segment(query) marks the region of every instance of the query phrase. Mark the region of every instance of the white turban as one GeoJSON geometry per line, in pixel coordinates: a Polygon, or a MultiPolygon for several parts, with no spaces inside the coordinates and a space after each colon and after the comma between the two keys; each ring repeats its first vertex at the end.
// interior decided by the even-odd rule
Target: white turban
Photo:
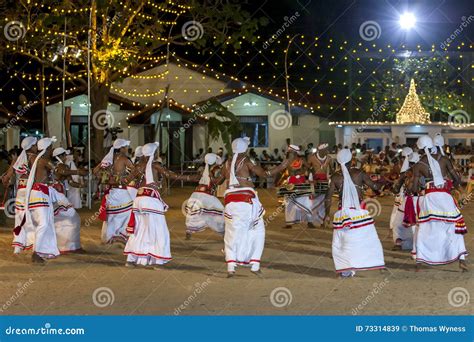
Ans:
{"type": "Polygon", "coordinates": [[[328,148],[329,144],[327,143],[323,143],[319,144],[317,148],[318,150],[322,150],[328,148]]]}
{"type": "Polygon", "coordinates": [[[115,149],[119,149],[130,145],[130,141],[123,139],[116,139],[113,144],[109,151],[102,160],[101,162],[101,166],[103,167],[107,167],[113,164],[114,159],[113,161],[114,151],[115,149]]]}
{"type": "Polygon", "coordinates": [[[337,156],[337,160],[341,167],[343,175],[343,180],[342,209],[346,209],[353,208],[360,210],[360,202],[358,193],[356,188],[353,182],[348,169],[347,170],[346,164],[352,160],[352,152],[348,149],[343,149],[338,152],[337,156]]]}
{"type": "Polygon", "coordinates": [[[439,133],[438,133],[434,136],[433,141],[434,145],[439,148],[440,151],[443,156],[445,155],[443,148],[444,144],[445,146],[444,137],[439,133]]]}
{"type": "Polygon", "coordinates": [[[14,169],[18,172],[23,174],[27,172],[25,166],[28,162],[27,151],[37,143],[37,138],[35,137],[25,137],[22,141],[21,143],[22,151],[16,160],[13,166],[14,169]]]}
{"type": "Polygon", "coordinates": [[[64,148],[60,147],[53,149],[53,154],[52,154],[56,159],[59,163],[63,163],[59,156],[65,153],[65,154],[69,155],[69,150],[65,150],[64,148]]]}
{"type": "Polygon", "coordinates": [[[428,160],[430,169],[433,176],[433,179],[435,186],[441,186],[444,184],[444,180],[439,163],[431,156],[430,149],[434,146],[431,138],[427,135],[424,135],[418,138],[417,144],[418,148],[424,150],[428,160]]]}
{"type": "Polygon", "coordinates": [[[409,168],[409,159],[413,151],[410,147],[404,147],[402,150],[402,155],[404,158],[404,159],[400,172],[406,172],[409,168]]]}
{"type": "Polygon", "coordinates": [[[26,197],[25,210],[26,220],[30,222],[31,220],[31,214],[29,208],[29,201],[32,187],[34,183],[36,172],[37,164],[38,162],[46,152],[46,151],[53,143],[57,141],[56,137],[52,136],[54,137],[48,138],[43,138],[38,141],[37,145],[40,152],[37,156],[33,164],[27,181],[26,190],[26,194],[25,199],[26,197]]]}
{"type": "Polygon", "coordinates": [[[418,163],[420,159],[420,156],[418,152],[413,152],[409,158],[409,162],[414,163],[418,163]]]}
{"type": "Polygon", "coordinates": [[[136,147],[133,158],[132,157],[132,162],[135,163],[138,157],[139,158],[143,156],[142,147],[143,146],[139,146],[137,147],[136,147]]]}
{"type": "Polygon", "coordinates": [[[154,159],[154,155],[156,150],[159,146],[159,142],[154,142],[156,143],[151,143],[145,144],[142,148],[142,152],[145,157],[149,157],[149,158],[147,162],[145,174],[146,184],[149,184],[154,182],[152,167],[152,164],[154,159]]]}
{"type": "Polygon", "coordinates": [[[235,185],[239,185],[239,181],[237,179],[235,175],[236,172],[235,168],[238,155],[238,154],[246,152],[250,143],[250,139],[247,137],[243,138],[239,138],[235,139],[232,143],[232,148],[233,156],[231,164],[230,173],[230,181],[229,186],[232,187],[235,185]]]}
{"type": "Polygon", "coordinates": [[[204,160],[205,162],[205,166],[204,171],[199,182],[199,184],[201,184],[209,186],[210,182],[209,170],[209,166],[216,164],[218,157],[216,154],[212,153],[207,153],[209,154],[206,154],[204,160]]]}

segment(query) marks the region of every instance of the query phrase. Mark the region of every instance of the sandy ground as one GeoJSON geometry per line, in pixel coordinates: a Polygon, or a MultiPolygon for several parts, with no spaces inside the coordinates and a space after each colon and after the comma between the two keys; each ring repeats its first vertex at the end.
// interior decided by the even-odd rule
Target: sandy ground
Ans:
{"type": "MultiPolygon", "coordinates": [[[[30,253],[14,256],[10,245],[12,220],[8,221],[9,228],[0,226],[0,314],[45,315],[232,315],[316,315],[386,314],[405,315],[426,314],[463,315],[473,313],[472,303],[465,303],[469,296],[474,294],[473,271],[464,274],[459,271],[457,263],[436,268],[424,267],[419,273],[415,271],[408,252],[391,252],[392,244],[388,224],[394,198],[386,197],[380,199],[382,210],[376,221],[379,236],[383,243],[386,263],[389,268],[387,272],[373,271],[360,272],[353,279],[340,279],[335,276],[331,253],[332,231],[319,229],[308,230],[302,226],[295,226],[290,230],[283,229],[285,213],[280,213],[267,227],[266,246],[262,260],[263,279],[255,276],[246,268],[240,268],[234,278],[226,279],[226,267],[221,250],[223,242],[214,232],[207,231],[194,235],[192,241],[185,241],[184,220],[181,209],[182,203],[191,192],[191,188],[173,189],[172,196],[167,196],[166,201],[171,207],[166,216],[171,233],[173,260],[164,270],[142,269],[129,269],[124,267],[125,258],[119,245],[105,246],[100,243],[100,221],[95,220],[91,226],[82,228],[82,243],[88,254],[62,256],[44,266],[30,265],[30,253]]],[[[259,194],[268,214],[279,211],[273,190],[260,190],[259,194]]],[[[463,210],[468,228],[474,229],[473,203],[469,203],[463,210]]],[[[80,210],[83,222],[94,214],[94,210],[80,210]]],[[[473,250],[473,232],[465,236],[468,249],[473,250]]]]}

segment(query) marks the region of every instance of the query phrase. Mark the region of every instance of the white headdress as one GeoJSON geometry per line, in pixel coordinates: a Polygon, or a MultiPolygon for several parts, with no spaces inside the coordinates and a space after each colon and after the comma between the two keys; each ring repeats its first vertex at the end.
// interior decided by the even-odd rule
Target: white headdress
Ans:
{"type": "Polygon", "coordinates": [[[444,180],[439,163],[431,156],[430,149],[434,146],[431,138],[427,135],[424,135],[418,138],[417,144],[418,148],[424,150],[427,157],[430,169],[432,173],[435,186],[440,186],[444,184],[444,180]]]}
{"type": "Polygon", "coordinates": [[[418,152],[413,152],[409,158],[409,162],[414,163],[418,163],[420,159],[420,156],[418,152]]]}
{"type": "Polygon", "coordinates": [[[318,150],[322,150],[328,148],[329,144],[327,143],[320,143],[317,148],[318,150]]]}
{"type": "Polygon", "coordinates": [[[209,154],[206,154],[204,159],[205,163],[205,167],[201,178],[199,182],[199,184],[201,184],[209,186],[210,182],[209,170],[209,166],[210,166],[214,165],[217,161],[218,156],[216,154],[212,153],[207,153],[209,154]]]}
{"type": "Polygon", "coordinates": [[[133,158],[132,157],[132,162],[135,163],[136,159],[139,158],[143,156],[142,147],[143,146],[139,146],[137,147],[136,147],[133,158]]]}
{"type": "Polygon", "coordinates": [[[153,142],[155,143],[150,143],[146,144],[142,147],[142,151],[144,156],[149,158],[147,162],[145,174],[146,184],[153,183],[154,181],[152,167],[154,156],[156,150],[159,146],[159,142],[153,142]]]}
{"type": "Polygon", "coordinates": [[[297,145],[290,144],[288,147],[288,151],[292,151],[297,153],[301,151],[299,150],[301,150],[299,146],[297,145]]]}
{"type": "Polygon", "coordinates": [[[434,136],[433,141],[433,143],[437,148],[438,146],[441,153],[443,156],[445,155],[443,147],[445,145],[444,138],[440,133],[438,133],[434,136]]]}
{"type": "Polygon", "coordinates": [[[243,153],[246,152],[250,143],[250,139],[247,137],[243,138],[239,138],[235,139],[232,143],[232,150],[233,154],[230,171],[230,179],[229,186],[231,187],[235,185],[239,185],[239,182],[236,177],[236,170],[235,170],[237,158],[239,153],[243,153]]]}
{"type": "Polygon", "coordinates": [[[409,159],[413,151],[410,147],[404,147],[402,150],[402,155],[404,158],[404,159],[400,172],[406,172],[409,168],[409,159]]]}
{"type": "Polygon", "coordinates": [[[52,154],[59,163],[63,163],[63,162],[59,157],[59,155],[65,154],[69,155],[70,153],[70,151],[65,149],[61,147],[59,147],[54,149],[52,154]]]}
{"type": "Polygon", "coordinates": [[[117,149],[128,146],[130,145],[130,141],[123,139],[116,139],[113,144],[109,151],[102,160],[101,162],[101,166],[103,167],[107,167],[113,164],[114,159],[113,158],[114,154],[114,150],[117,149]]]}
{"type": "Polygon", "coordinates": [[[21,143],[22,151],[16,160],[13,166],[14,169],[19,173],[26,173],[26,170],[24,166],[28,163],[28,160],[27,151],[37,143],[37,138],[35,137],[25,137],[22,141],[21,143]]]}
{"type": "Polygon", "coordinates": [[[343,149],[338,152],[337,156],[337,160],[341,167],[343,175],[343,186],[342,205],[342,209],[354,208],[359,210],[360,206],[359,195],[350,175],[349,171],[346,166],[347,163],[352,160],[352,152],[348,149],[343,149]]]}

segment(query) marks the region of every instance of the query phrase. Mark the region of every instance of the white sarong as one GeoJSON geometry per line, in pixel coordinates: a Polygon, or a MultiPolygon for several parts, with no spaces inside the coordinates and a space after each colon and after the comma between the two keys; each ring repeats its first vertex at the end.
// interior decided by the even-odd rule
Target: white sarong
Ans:
{"type": "Polygon", "coordinates": [[[112,188],[106,196],[106,221],[103,222],[102,231],[102,241],[105,243],[112,243],[117,240],[119,241],[126,242],[128,237],[126,230],[129,221],[133,203],[128,191],[126,189],[118,188],[112,188]]]}
{"type": "Polygon", "coordinates": [[[252,188],[242,188],[230,189],[225,192],[225,234],[224,238],[225,246],[225,257],[229,271],[235,271],[236,265],[240,265],[251,266],[252,271],[258,271],[260,267],[261,256],[263,252],[265,239],[265,227],[263,217],[265,212],[258,198],[256,191],[252,188]],[[246,196],[249,201],[239,201],[239,196],[246,196]]]}
{"type": "Polygon", "coordinates": [[[189,233],[193,233],[202,231],[208,227],[219,234],[224,235],[224,207],[218,198],[207,193],[194,191],[186,203],[185,211],[186,213],[186,231],[189,233]]]}
{"type": "Polygon", "coordinates": [[[17,246],[15,253],[28,248],[33,248],[34,252],[43,258],[56,258],[60,253],[57,246],[57,241],[54,223],[54,214],[53,203],[55,200],[55,194],[50,192],[49,186],[39,183],[35,183],[32,188],[29,200],[29,209],[31,217],[31,224],[28,223],[28,219],[26,219],[25,224],[22,228],[22,232],[25,228],[26,237],[24,239],[26,247],[17,246]]]}
{"type": "Polygon", "coordinates": [[[56,201],[54,205],[54,222],[58,248],[61,253],[73,252],[81,249],[80,234],[80,227],[81,221],[80,217],[66,196],[52,187],[50,187],[50,192],[55,193],[56,201]]]}
{"type": "Polygon", "coordinates": [[[325,213],[325,207],[324,203],[325,195],[320,195],[314,198],[311,195],[295,196],[288,195],[284,197],[285,209],[285,220],[287,224],[293,224],[303,222],[313,222],[318,224],[322,224],[325,213]]]}
{"type": "Polygon", "coordinates": [[[385,268],[383,250],[374,225],[374,221],[367,210],[362,209],[358,210],[354,209],[342,209],[335,212],[333,222],[334,228],[332,246],[332,253],[337,273],[351,271],[381,269],[385,268]]]}
{"type": "Polygon", "coordinates": [[[432,265],[442,265],[451,263],[461,259],[463,261],[468,253],[466,249],[463,234],[466,233],[466,229],[463,217],[450,193],[441,191],[430,192],[426,189],[426,194],[418,199],[420,211],[418,214],[419,226],[416,238],[416,262],[432,265]]]}
{"type": "MultiPolygon", "coordinates": [[[[414,239],[414,233],[417,225],[406,226],[408,225],[403,222],[404,220],[405,208],[407,204],[407,196],[403,195],[401,198],[401,203],[397,207],[397,211],[393,220],[391,220],[391,227],[393,234],[393,238],[394,244],[401,246],[402,250],[412,250],[414,245],[413,241],[414,239]]],[[[418,197],[414,196],[413,199],[413,203],[416,203],[418,197]]],[[[416,212],[416,207],[412,209],[416,212]]]]}
{"type": "Polygon", "coordinates": [[[151,188],[143,187],[138,190],[138,194],[133,203],[133,209],[134,223],[133,232],[130,236],[125,247],[124,254],[127,255],[127,262],[131,262],[140,265],[161,265],[171,261],[170,240],[170,236],[165,217],[165,213],[169,208],[163,201],[157,191],[151,188]]]}
{"type": "MultiPolygon", "coordinates": [[[[33,248],[34,240],[34,228],[31,224],[31,222],[25,221],[25,222],[18,236],[13,233],[13,240],[12,245],[14,248],[14,253],[17,254],[24,250],[29,250],[33,248]]],[[[18,227],[22,221],[24,214],[25,206],[26,188],[20,186],[17,191],[15,205],[15,227],[18,227]]]]}

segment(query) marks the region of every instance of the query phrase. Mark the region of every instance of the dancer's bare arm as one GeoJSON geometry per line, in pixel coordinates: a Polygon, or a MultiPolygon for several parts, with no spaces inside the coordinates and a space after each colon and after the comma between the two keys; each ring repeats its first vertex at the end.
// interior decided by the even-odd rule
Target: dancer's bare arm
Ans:
{"type": "Polygon", "coordinates": [[[260,177],[274,176],[279,173],[283,172],[293,160],[295,155],[291,152],[290,156],[281,163],[275,167],[271,169],[265,171],[261,166],[253,164],[250,160],[246,160],[246,164],[249,170],[256,175],[260,177]]]}
{"type": "Polygon", "coordinates": [[[160,174],[169,179],[176,180],[189,181],[194,182],[199,181],[199,180],[201,176],[199,175],[189,175],[177,174],[170,170],[165,167],[162,166],[158,163],[153,163],[153,169],[157,171],[160,174]]]}

